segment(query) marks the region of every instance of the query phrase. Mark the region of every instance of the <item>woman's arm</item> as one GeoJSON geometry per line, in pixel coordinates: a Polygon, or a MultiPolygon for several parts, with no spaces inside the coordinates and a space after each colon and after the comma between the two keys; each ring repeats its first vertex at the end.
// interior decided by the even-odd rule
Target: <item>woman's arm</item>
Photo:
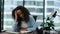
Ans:
{"type": "Polygon", "coordinates": [[[15,18],[14,20],[16,23],[17,19],[17,14],[15,10],[15,18]]]}
{"type": "Polygon", "coordinates": [[[13,26],[13,30],[16,31],[17,29],[17,14],[15,10],[15,17],[13,23],[14,23],[13,26]]]}

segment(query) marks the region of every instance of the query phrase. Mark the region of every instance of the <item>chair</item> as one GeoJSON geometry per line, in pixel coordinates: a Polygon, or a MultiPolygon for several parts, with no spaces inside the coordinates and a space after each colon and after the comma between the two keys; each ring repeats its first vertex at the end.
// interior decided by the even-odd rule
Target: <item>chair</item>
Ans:
{"type": "Polygon", "coordinates": [[[33,14],[33,16],[36,22],[37,16],[34,16],[33,14]]]}

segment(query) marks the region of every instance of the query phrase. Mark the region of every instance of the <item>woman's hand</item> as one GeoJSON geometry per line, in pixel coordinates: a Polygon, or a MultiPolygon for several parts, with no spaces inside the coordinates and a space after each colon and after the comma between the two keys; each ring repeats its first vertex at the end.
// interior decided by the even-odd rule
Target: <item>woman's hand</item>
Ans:
{"type": "Polygon", "coordinates": [[[17,21],[17,14],[15,10],[15,21],[17,21]]]}
{"type": "Polygon", "coordinates": [[[17,17],[17,14],[15,10],[15,17],[17,17]]]}

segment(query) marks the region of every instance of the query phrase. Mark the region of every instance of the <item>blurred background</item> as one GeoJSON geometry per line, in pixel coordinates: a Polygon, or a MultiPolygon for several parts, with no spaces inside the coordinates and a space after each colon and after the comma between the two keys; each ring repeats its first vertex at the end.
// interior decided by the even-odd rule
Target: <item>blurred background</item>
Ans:
{"type": "MultiPolygon", "coordinates": [[[[57,11],[58,13],[56,14],[60,15],[60,0],[0,0],[1,2],[1,16],[2,14],[1,18],[2,26],[1,25],[3,31],[4,30],[13,30],[13,27],[12,27],[14,24],[14,22],[12,18],[12,10],[19,5],[26,7],[30,12],[32,14],[30,15],[37,16],[36,21],[36,26],[39,26],[39,28],[42,22],[43,24],[44,18],[48,18],[46,17],[48,16],[53,12],[57,11]]],[[[56,18],[54,20],[54,26],[55,24],[54,28],[57,30],[60,30],[60,17],[56,16],[56,18]]]]}

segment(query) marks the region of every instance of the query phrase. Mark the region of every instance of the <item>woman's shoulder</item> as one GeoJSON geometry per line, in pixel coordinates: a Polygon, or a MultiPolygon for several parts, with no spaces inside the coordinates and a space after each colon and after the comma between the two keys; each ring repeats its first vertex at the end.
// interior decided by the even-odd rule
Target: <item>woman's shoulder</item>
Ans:
{"type": "Polygon", "coordinates": [[[29,15],[30,18],[33,18],[33,15],[29,15]]]}
{"type": "Polygon", "coordinates": [[[29,15],[31,21],[32,20],[33,22],[34,18],[33,15],[29,15]]]}

